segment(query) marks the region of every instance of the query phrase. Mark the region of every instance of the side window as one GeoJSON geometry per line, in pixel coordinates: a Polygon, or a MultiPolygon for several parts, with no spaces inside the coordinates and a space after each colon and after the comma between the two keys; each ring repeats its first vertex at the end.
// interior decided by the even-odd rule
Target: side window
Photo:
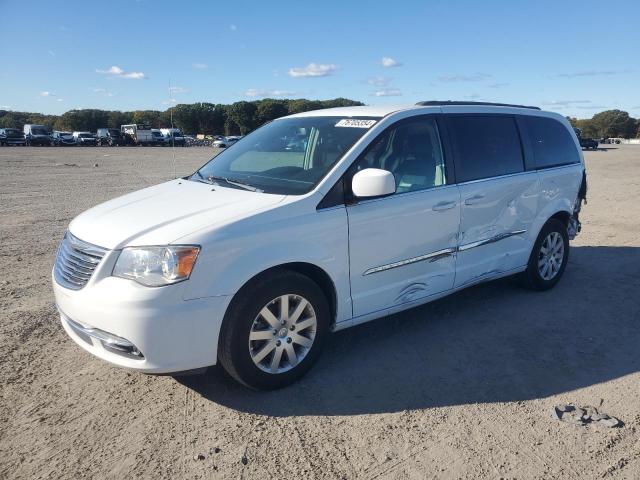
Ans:
{"type": "Polygon", "coordinates": [[[372,143],[358,160],[351,167],[351,176],[361,170],[368,168],[384,169],[393,173],[396,181],[396,193],[402,193],[423,190],[446,184],[446,175],[443,155],[436,121],[432,118],[419,118],[401,121],[396,125],[389,128],[376,139],[372,143]]]}
{"type": "Polygon", "coordinates": [[[449,120],[449,129],[455,155],[457,181],[462,182],[510,174],[524,172],[524,165],[522,148],[518,129],[514,118],[510,116],[492,115],[450,115],[449,120]]]}
{"type": "Polygon", "coordinates": [[[524,119],[528,134],[531,142],[536,168],[540,169],[571,164],[580,162],[580,158],[574,141],[570,133],[565,126],[558,121],[554,119],[542,117],[526,116],[524,119]]]}

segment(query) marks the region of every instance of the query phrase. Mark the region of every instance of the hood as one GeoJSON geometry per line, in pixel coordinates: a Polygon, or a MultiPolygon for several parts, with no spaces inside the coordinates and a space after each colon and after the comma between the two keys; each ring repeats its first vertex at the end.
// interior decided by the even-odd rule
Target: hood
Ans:
{"type": "Polygon", "coordinates": [[[128,194],[101,204],[82,213],[71,222],[69,229],[73,235],[87,242],[109,249],[121,248],[125,246],[156,245],[168,244],[201,228],[219,226],[271,207],[282,201],[286,196],[261,193],[178,179],[128,194]]]}

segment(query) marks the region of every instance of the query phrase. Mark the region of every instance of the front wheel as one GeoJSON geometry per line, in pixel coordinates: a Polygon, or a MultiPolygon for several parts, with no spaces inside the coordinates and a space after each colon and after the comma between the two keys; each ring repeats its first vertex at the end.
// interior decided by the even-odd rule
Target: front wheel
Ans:
{"type": "Polygon", "coordinates": [[[527,268],[522,275],[525,286],[532,289],[539,290],[547,290],[555,286],[563,275],[568,260],[569,252],[569,239],[566,225],[562,222],[556,219],[550,219],[543,227],[534,245],[527,268]]]}
{"type": "Polygon", "coordinates": [[[251,282],[239,292],[229,308],[224,320],[219,343],[219,358],[223,367],[234,379],[251,388],[265,390],[280,388],[295,382],[309,370],[319,355],[329,329],[330,311],[326,297],[318,285],[307,277],[298,273],[284,270],[268,274],[256,281],[251,282]]]}

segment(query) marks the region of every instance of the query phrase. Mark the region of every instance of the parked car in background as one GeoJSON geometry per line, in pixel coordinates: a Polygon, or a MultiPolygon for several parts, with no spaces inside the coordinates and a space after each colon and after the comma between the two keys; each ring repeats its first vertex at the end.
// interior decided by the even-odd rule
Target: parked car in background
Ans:
{"type": "Polygon", "coordinates": [[[597,150],[598,148],[598,141],[592,138],[586,138],[581,137],[579,140],[580,146],[583,148],[597,150]]]}
{"type": "Polygon", "coordinates": [[[0,128],[0,146],[15,146],[19,145],[23,146],[26,145],[26,142],[24,133],[17,129],[11,128],[0,128]]]}
{"type": "Polygon", "coordinates": [[[51,146],[51,137],[48,129],[46,126],[37,124],[24,124],[23,130],[27,146],[51,146]]]}
{"type": "Polygon", "coordinates": [[[97,144],[100,146],[120,146],[125,145],[126,141],[122,133],[119,129],[113,128],[98,128],[96,134],[97,144]]]}
{"type": "Polygon", "coordinates": [[[121,125],[121,131],[128,145],[145,146],[153,145],[155,141],[152,131],[151,126],[147,124],[130,124],[130,125],[121,125]]]}
{"type": "Polygon", "coordinates": [[[162,128],[160,130],[165,139],[166,145],[171,146],[181,146],[183,147],[187,145],[187,141],[184,135],[180,129],[176,128],[162,128]]]}
{"type": "Polygon", "coordinates": [[[97,142],[96,137],[90,132],[79,132],[75,131],[77,132],[73,132],[73,136],[79,146],[96,146],[97,142]]]}
{"type": "Polygon", "coordinates": [[[218,139],[214,140],[213,145],[214,147],[219,148],[226,148],[237,142],[238,140],[242,138],[242,136],[228,136],[226,137],[222,137],[222,139],[218,139]]]}
{"type": "MultiPolygon", "coordinates": [[[[109,362],[146,373],[170,373],[220,364],[239,383],[266,390],[286,386],[304,375],[314,363],[330,333],[421,305],[482,282],[517,274],[524,285],[535,290],[550,290],[561,280],[569,257],[570,240],[580,232],[579,212],[586,195],[586,173],[579,142],[565,117],[533,107],[466,102],[421,102],[416,105],[332,108],[279,118],[252,132],[248,139],[220,153],[194,173],[111,200],[82,213],[72,221],[59,247],[52,274],[53,288],[62,326],[80,347],[109,362]],[[306,133],[305,152],[286,150],[291,132],[306,133]]],[[[566,297],[567,305],[580,300],[566,297]]]]}
{"type": "Polygon", "coordinates": [[[159,129],[151,129],[151,131],[153,139],[153,145],[156,146],[165,146],[166,144],[166,140],[165,138],[159,129]]]}
{"type": "Polygon", "coordinates": [[[77,144],[76,140],[71,132],[53,131],[51,138],[51,146],[76,146],[77,144]]]}

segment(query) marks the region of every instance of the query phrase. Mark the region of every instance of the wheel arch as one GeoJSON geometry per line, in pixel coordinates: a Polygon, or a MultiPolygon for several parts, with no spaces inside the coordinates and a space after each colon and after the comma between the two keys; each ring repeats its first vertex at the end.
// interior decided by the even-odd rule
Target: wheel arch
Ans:
{"type": "Polygon", "coordinates": [[[569,227],[569,221],[571,217],[571,206],[568,201],[566,201],[556,203],[548,208],[539,215],[537,221],[533,224],[531,232],[535,235],[531,235],[531,252],[539,235],[543,227],[552,219],[556,219],[562,222],[565,226],[569,227]]]}
{"type": "Polygon", "coordinates": [[[330,275],[322,268],[312,263],[306,262],[286,262],[263,270],[246,281],[234,295],[227,309],[228,311],[236,301],[245,294],[245,292],[253,284],[258,281],[263,277],[277,271],[289,271],[298,273],[307,277],[316,283],[323,292],[326,298],[330,308],[331,322],[331,327],[335,324],[337,316],[337,302],[338,304],[337,290],[334,282],[330,275]]]}

